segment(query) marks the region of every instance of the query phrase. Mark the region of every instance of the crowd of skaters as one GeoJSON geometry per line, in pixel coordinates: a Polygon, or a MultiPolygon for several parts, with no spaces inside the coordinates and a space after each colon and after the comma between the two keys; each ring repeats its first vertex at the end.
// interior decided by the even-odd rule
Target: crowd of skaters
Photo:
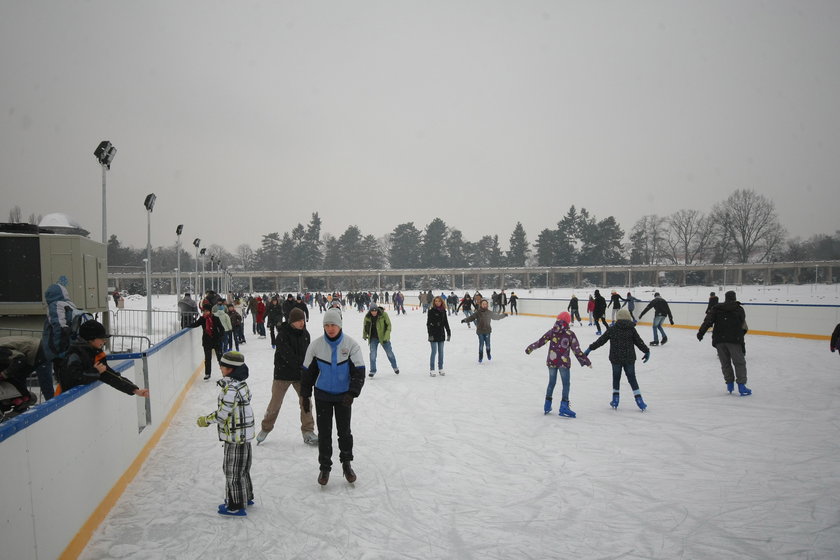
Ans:
{"type": "MultiPolygon", "coordinates": [[[[221,515],[245,515],[245,508],[254,502],[250,478],[250,440],[261,443],[273,429],[282,401],[290,387],[298,394],[303,442],[319,446],[319,484],[327,484],[332,463],[332,426],[335,421],[343,473],[348,482],[355,482],[350,424],[352,402],[359,397],[365,378],[377,375],[377,349],[382,346],[395,375],[400,372],[391,340],[392,324],[385,307],[405,315],[403,292],[355,292],[222,295],[209,291],[196,301],[188,292],[179,302],[183,327],[201,328],[205,359],[205,379],[211,378],[211,363],[218,362],[222,375],[217,411],[198,419],[199,426],[218,423],[219,439],[225,443],[226,502],[218,507],[221,515]],[[258,433],[246,381],[249,374],[239,347],[246,343],[245,323],[251,317],[251,334],[262,340],[268,337],[275,352],[273,393],[258,433]],[[343,313],[350,309],[363,314],[362,340],[368,344],[370,369],[366,368],[360,345],[343,331],[343,313]],[[323,317],[323,334],[311,344],[306,325],[316,304],[323,317]],[[311,401],[315,397],[315,417],[311,401]]],[[[653,340],[646,346],[636,330],[635,304],[641,302],[629,292],[623,297],[613,289],[608,302],[597,289],[589,296],[587,315],[599,338],[583,350],[572,330],[575,320],[583,326],[578,299],[574,295],[551,329],[526,349],[526,354],[548,343],[549,383],[545,394],[544,413],[551,412],[554,387],[559,374],[563,387],[559,415],[574,418],[569,399],[570,357],[573,353],[581,365],[590,365],[589,353],[608,342],[613,373],[613,408],[618,408],[622,374],[629,381],[635,402],[643,412],[647,407],[635,376],[635,347],[643,353],[642,362],[648,362],[651,347],[668,342],[661,324],[675,321],[667,302],[657,292],[638,317],[653,311],[653,340]],[[611,322],[605,316],[612,308],[611,322]]],[[[81,327],[79,341],[48,361],[44,360],[43,340],[35,347],[18,340],[0,339],[0,383],[19,383],[21,372],[29,373],[47,363],[67,388],[100,380],[128,394],[149,398],[148,390],[135,386],[108,367],[102,349],[109,336],[100,322],[88,321],[81,327]]],[[[463,313],[460,323],[477,325],[478,361],[491,360],[491,322],[518,313],[516,292],[494,291],[487,299],[478,291],[461,296],[428,290],[418,293],[418,309],[425,313],[430,351],[430,376],[444,375],[444,343],[451,341],[449,317],[463,313]]],[[[705,319],[697,333],[698,341],[710,330],[728,392],[748,397],[744,336],[747,331],[746,315],[734,291],[727,291],[723,303],[711,292],[705,319]]],[[[56,350],[52,334],[66,335],[66,323],[55,332],[50,328],[53,319],[69,320],[72,303],[58,284],[48,291],[63,296],[49,299],[51,307],[45,323],[44,340],[51,341],[46,347],[56,350]]],[[[831,335],[830,349],[833,353],[839,345],[840,324],[831,335]]],[[[45,383],[45,396],[54,384],[45,383]]]]}

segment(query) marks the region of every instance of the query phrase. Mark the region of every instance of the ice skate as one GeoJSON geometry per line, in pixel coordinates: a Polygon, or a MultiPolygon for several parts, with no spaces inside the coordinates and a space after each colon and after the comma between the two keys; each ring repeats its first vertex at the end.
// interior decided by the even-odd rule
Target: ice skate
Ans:
{"type": "Polygon", "coordinates": [[[748,396],[752,394],[752,392],[749,388],[748,389],[744,383],[738,383],[738,389],[740,396],[748,396]]]}
{"type": "Polygon", "coordinates": [[[636,403],[640,410],[644,412],[646,410],[647,406],[643,399],[641,395],[636,395],[635,398],[636,403]]]}
{"type": "Polygon", "coordinates": [[[733,393],[734,389],[734,382],[727,382],[726,385],[727,390],[730,394],[733,393]]]}
{"type": "Polygon", "coordinates": [[[230,516],[246,516],[247,514],[244,508],[234,510],[228,509],[227,504],[221,504],[218,509],[218,513],[221,515],[230,516]]]}
{"type": "Polygon", "coordinates": [[[318,437],[315,433],[311,432],[308,432],[303,435],[303,440],[305,444],[312,445],[317,445],[318,443],[318,437]]]}
{"type": "Polygon", "coordinates": [[[559,416],[574,418],[576,417],[576,413],[569,408],[569,401],[562,401],[559,410],[559,416]]]}
{"type": "Polygon", "coordinates": [[[344,476],[349,483],[354,483],[357,479],[357,477],[351,466],[350,460],[346,462],[342,463],[342,468],[344,476]]]}
{"type": "Polygon", "coordinates": [[[435,371],[431,369],[429,373],[430,377],[435,377],[436,375],[435,371]]]}
{"type": "Polygon", "coordinates": [[[619,404],[619,393],[613,393],[613,397],[611,402],[610,405],[613,409],[617,409],[617,408],[619,404]]]}
{"type": "Polygon", "coordinates": [[[327,484],[329,479],[330,473],[330,471],[328,470],[321,469],[319,473],[318,479],[317,479],[319,484],[323,486],[327,484]]]}
{"type": "Polygon", "coordinates": [[[548,414],[551,412],[552,404],[552,398],[550,397],[546,397],[544,405],[544,414],[548,414]]]}

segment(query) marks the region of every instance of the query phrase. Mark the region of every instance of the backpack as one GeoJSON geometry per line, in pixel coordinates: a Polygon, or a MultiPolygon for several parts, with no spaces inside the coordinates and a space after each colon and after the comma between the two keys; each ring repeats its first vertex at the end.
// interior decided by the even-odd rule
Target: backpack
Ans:
{"type": "Polygon", "coordinates": [[[72,317],[70,325],[70,338],[69,343],[71,344],[80,339],[78,335],[81,325],[86,322],[91,320],[95,320],[94,314],[82,309],[74,309],[72,312],[72,317]]]}

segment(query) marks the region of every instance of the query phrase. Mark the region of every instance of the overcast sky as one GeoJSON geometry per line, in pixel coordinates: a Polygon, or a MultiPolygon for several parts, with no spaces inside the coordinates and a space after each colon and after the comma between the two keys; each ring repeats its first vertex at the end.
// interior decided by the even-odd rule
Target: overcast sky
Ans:
{"type": "Polygon", "coordinates": [[[101,140],[111,140],[119,150],[107,178],[108,234],[139,248],[146,241],[145,195],[158,195],[152,218],[153,246],[175,243],[175,225],[183,222],[185,243],[196,237],[232,250],[242,242],[257,248],[264,233],[287,231],[319,210],[324,232],[339,235],[352,223],[378,237],[411,220],[420,230],[437,216],[475,242],[482,234],[499,234],[504,249],[516,222],[521,220],[532,243],[543,228],[552,227],[573,203],[600,218],[614,215],[626,232],[644,214],[666,215],[686,207],[706,211],[737,188],[751,188],[772,198],[788,232],[802,237],[837,231],[840,149],[840,2],[792,1],[601,2],[585,1],[308,1],[286,2],[1,0],[0,5],[0,180],[3,194],[0,222],[16,204],[25,216],[64,211],[101,238],[101,170],[92,152],[101,140]]]}

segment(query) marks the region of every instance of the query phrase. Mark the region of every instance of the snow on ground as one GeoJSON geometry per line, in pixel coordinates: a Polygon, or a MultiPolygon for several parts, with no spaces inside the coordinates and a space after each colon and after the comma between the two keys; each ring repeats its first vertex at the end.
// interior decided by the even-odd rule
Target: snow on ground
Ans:
{"type": "MultiPolygon", "coordinates": [[[[395,376],[380,348],[377,377],[368,380],[353,409],[354,465],[359,481],[348,485],[336,467],[327,487],[317,485],[317,448],[302,443],[296,398],[288,393],[273,433],[255,450],[252,473],[257,501],[245,518],[223,518],[215,511],[224,498],[221,445],[213,428],[197,428],[194,419],[215,409],[217,366],[211,383],[198,379],[164,437],[87,546],[81,558],[182,559],[250,558],[374,559],[619,558],[836,558],[840,545],[840,452],[838,448],[840,363],[824,341],[747,336],[750,398],[728,395],[709,337],[698,343],[694,330],[668,328],[669,344],[653,349],[650,363],[637,363],[637,376],[649,410],[642,414],[634,404],[626,380],[622,381],[622,404],[616,412],[610,408],[611,378],[607,347],[592,352],[593,368],[572,367],[571,405],[579,416],[572,420],[542,413],[547,376],[544,347],[527,357],[523,349],[552,326],[552,319],[520,316],[493,323],[493,361],[479,366],[475,330],[454,321],[452,341],[446,345],[445,377],[429,378],[424,314],[411,310],[407,316],[393,315],[393,342],[401,373],[395,376]]],[[[261,419],[270,395],[273,353],[267,340],[256,339],[247,329],[246,353],[256,418],[261,419]]],[[[345,311],[345,333],[361,341],[362,313],[345,311]]],[[[584,347],[596,338],[592,327],[575,328],[584,347]]],[[[316,309],[308,328],[314,337],[321,334],[321,316],[316,309]]],[[[650,327],[639,326],[644,341],[652,339],[650,327]]],[[[559,403],[560,380],[554,394],[559,403]]]]}

